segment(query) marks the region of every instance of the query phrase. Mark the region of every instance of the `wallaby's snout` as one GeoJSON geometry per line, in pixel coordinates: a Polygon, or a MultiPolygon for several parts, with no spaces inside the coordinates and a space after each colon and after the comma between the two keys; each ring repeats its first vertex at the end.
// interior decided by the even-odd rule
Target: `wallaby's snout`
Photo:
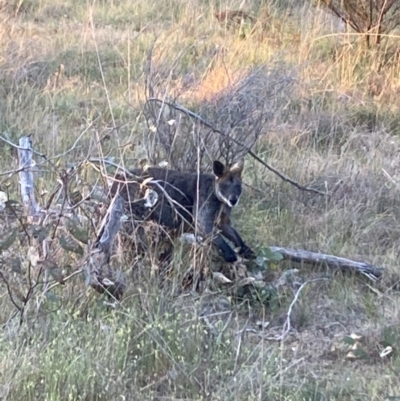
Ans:
{"type": "Polygon", "coordinates": [[[238,203],[239,199],[239,196],[238,196],[234,194],[235,195],[231,195],[228,197],[229,203],[233,206],[234,206],[238,203]]]}

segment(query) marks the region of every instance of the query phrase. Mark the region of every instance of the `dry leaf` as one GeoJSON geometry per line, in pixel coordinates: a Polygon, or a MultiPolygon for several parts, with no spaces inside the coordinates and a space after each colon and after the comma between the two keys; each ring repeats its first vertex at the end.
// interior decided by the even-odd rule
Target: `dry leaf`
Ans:
{"type": "Polygon", "coordinates": [[[145,192],[145,197],[144,195],[145,202],[144,206],[147,208],[151,208],[155,206],[155,205],[158,201],[158,196],[157,192],[151,189],[147,188],[145,192]]]}
{"type": "Polygon", "coordinates": [[[239,287],[241,287],[251,284],[252,284],[257,280],[253,277],[247,277],[243,279],[237,283],[238,288],[239,287]]]}
{"type": "Polygon", "coordinates": [[[353,352],[352,351],[348,353],[345,358],[348,359],[357,359],[357,358],[353,352]]]}
{"type": "Polygon", "coordinates": [[[383,349],[380,353],[380,357],[383,358],[389,355],[393,352],[393,348],[391,346],[387,346],[387,347],[383,349]]]}
{"type": "Polygon", "coordinates": [[[232,283],[233,282],[221,273],[219,272],[213,272],[213,278],[218,282],[222,284],[232,283]]]}
{"type": "Polygon", "coordinates": [[[115,283],[107,278],[103,278],[102,280],[102,284],[108,287],[108,286],[112,286],[116,284],[115,283]]]}
{"type": "Polygon", "coordinates": [[[147,185],[147,183],[151,182],[153,179],[153,177],[149,177],[145,179],[144,179],[142,183],[140,185],[141,189],[142,188],[147,185]]]}
{"type": "MultiPolygon", "coordinates": [[[[183,233],[180,237],[179,239],[182,244],[194,244],[198,241],[196,241],[196,236],[192,233],[183,233]]],[[[203,240],[199,238],[199,241],[203,240]]]]}
{"type": "Polygon", "coordinates": [[[142,169],[143,170],[145,171],[150,166],[147,159],[141,159],[139,163],[142,169]]]}
{"type": "Polygon", "coordinates": [[[33,246],[30,246],[28,250],[28,259],[33,267],[36,267],[40,259],[39,253],[37,248],[33,246]]]}
{"type": "Polygon", "coordinates": [[[350,337],[354,340],[358,341],[362,339],[363,337],[354,333],[350,334],[350,337]]]}

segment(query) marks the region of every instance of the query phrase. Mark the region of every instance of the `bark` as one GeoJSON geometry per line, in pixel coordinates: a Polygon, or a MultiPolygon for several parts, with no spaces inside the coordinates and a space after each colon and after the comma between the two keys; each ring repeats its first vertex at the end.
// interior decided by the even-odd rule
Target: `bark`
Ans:
{"type": "Polygon", "coordinates": [[[37,203],[35,198],[34,187],[34,180],[32,170],[31,170],[34,165],[32,158],[33,151],[32,150],[32,142],[30,137],[24,135],[19,141],[18,155],[19,161],[19,174],[21,191],[21,195],[24,207],[26,212],[28,216],[33,217],[39,213],[40,209],[37,203]]]}
{"type": "Polygon", "coordinates": [[[293,249],[274,246],[270,248],[273,252],[277,252],[281,253],[284,259],[299,263],[304,263],[314,265],[325,265],[330,268],[345,271],[357,272],[367,277],[371,280],[375,282],[379,280],[383,273],[383,269],[367,263],[361,262],[326,254],[312,252],[304,250],[297,250],[293,249]]]}
{"type": "Polygon", "coordinates": [[[120,229],[124,203],[122,197],[116,195],[113,199],[110,205],[96,241],[90,253],[88,265],[90,277],[90,285],[97,291],[101,293],[106,292],[111,296],[119,300],[123,296],[124,284],[122,278],[112,267],[110,263],[113,243],[116,235],[120,229]]]}

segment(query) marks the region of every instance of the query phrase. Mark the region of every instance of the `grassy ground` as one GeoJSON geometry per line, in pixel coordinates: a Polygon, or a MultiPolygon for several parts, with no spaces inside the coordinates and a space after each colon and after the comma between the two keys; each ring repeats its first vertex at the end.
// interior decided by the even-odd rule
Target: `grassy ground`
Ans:
{"type": "MultiPolygon", "coordinates": [[[[299,190],[275,176],[249,157],[245,168],[246,193],[233,219],[248,243],[259,248],[275,245],[296,247],[368,261],[387,268],[382,283],[373,287],[358,278],[302,267],[297,275],[299,283],[321,277],[329,280],[306,284],[291,314],[292,330],[283,342],[269,339],[281,333],[293,295],[290,286],[281,292],[279,301],[266,307],[234,303],[231,298],[213,290],[200,294],[185,293],[173,297],[171,288],[159,289],[148,269],[142,269],[128,285],[126,296],[116,310],[109,311],[92,290],[86,290],[81,280],[71,281],[52,298],[29,301],[22,326],[12,316],[14,309],[3,283],[1,293],[0,397],[5,400],[265,400],[299,401],[400,399],[400,327],[399,293],[394,286],[398,272],[397,259],[400,248],[399,116],[400,64],[395,50],[399,37],[394,35],[385,41],[379,51],[368,50],[335,19],[305,2],[245,2],[244,9],[265,20],[264,29],[244,38],[220,26],[212,14],[226,8],[237,9],[241,2],[121,0],[99,0],[92,3],[80,0],[13,0],[0,3],[0,135],[15,143],[21,135],[33,134],[35,148],[49,157],[64,154],[53,161],[60,167],[88,156],[110,156],[131,167],[144,157],[142,141],[144,122],[141,109],[145,96],[145,66],[152,44],[157,85],[189,107],[211,104],[213,98],[253,68],[265,64],[275,73],[291,80],[290,90],[275,94],[278,105],[253,150],[269,163],[300,183],[334,193],[329,200],[299,190]],[[358,342],[347,337],[354,333],[363,337],[355,358],[348,358],[348,346],[358,342]],[[394,348],[390,356],[381,358],[378,353],[387,346],[394,348]]],[[[16,151],[2,141],[0,145],[0,172],[17,167],[16,151]]],[[[54,189],[54,175],[44,170],[37,179],[39,194],[54,189]]],[[[17,199],[17,177],[2,176],[0,185],[17,199]]],[[[279,275],[288,265],[281,264],[270,274],[279,275]]],[[[134,262],[124,259],[127,272],[134,262]]],[[[184,258],[176,262],[184,269],[184,258]]]]}

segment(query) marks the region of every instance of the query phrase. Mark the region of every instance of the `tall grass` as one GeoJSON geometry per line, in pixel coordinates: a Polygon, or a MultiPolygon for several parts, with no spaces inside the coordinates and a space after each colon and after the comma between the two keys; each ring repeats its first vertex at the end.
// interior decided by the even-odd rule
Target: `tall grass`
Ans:
{"type": "MultiPolygon", "coordinates": [[[[271,333],[281,332],[293,293],[290,287],[282,289],[282,297],[274,307],[235,302],[212,286],[203,293],[180,292],[170,284],[161,289],[152,274],[151,255],[140,265],[122,248],[117,256],[128,277],[127,295],[114,311],[77,278],[54,292],[54,298],[31,300],[21,327],[13,317],[14,309],[2,283],[1,296],[0,396],[5,400],[291,400],[383,400],[390,396],[400,396],[398,344],[399,340],[399,296],[391,280],[398,272],[400,212],[399,203],[399,109],[400,65],[396,49],[397,33],[388,38],[377,52],[367,51],[361,46],[362,39],[346,31],[337,20],[306,2],[241,2],[121,0],[76,1],[68,0],[17,0],[0,3],[0,135],[15,143],[21,135],[33,134],[35,148],[49,158],[64,155],[54,161],[62,168],[87,156],[111,156],[128,167],[138,164],[145,154],[142,141],[145,127],[141,109],[145,96],[145,67],[152,47],[152,66],[166,95],[194,108],[203,102],[209,102],[252,67],[269,66],[296,82],[253,149],[258,155],[300,183],[332,191],[330,200],[302,192],[277,178],[252,159],[246,160],[244,199],[232,218],[248,242],[255,247],[274,245],[297,247],[366,260],[386,267],[385,279],[374,289],[355,278],[335,275],[301,266],[298,282],[329,274],[330,281],[306,286],[292,315],[292,331],[283,343],[267,340],[271,333]],[[219,25],[213,13],[242,7],[264,23],[245,38],[219,25]],[[362,347],[366,355],[350,362],[344,338],[355,332],[363,336],[362,347]],[[390,358],[379,358],[379,352],[388,345],[394,348],[390,358]]],[[[0,141],[0,173],[17,166],[16,151],[0,141]]],[[[43,202],[55,186],[55,176],[46,170],[36,177],[43,202]]],[[[17,177],[1,177],[0,187],[18,200],[17,177]]],[[[177,251],[175,265],[181,274],[187,267],[177,251]]],[[[271,268],[271,276],[279,276],[287,264],[271,268]]],[[[4,224],[0,235],[8,233],[4,224]]]]}

